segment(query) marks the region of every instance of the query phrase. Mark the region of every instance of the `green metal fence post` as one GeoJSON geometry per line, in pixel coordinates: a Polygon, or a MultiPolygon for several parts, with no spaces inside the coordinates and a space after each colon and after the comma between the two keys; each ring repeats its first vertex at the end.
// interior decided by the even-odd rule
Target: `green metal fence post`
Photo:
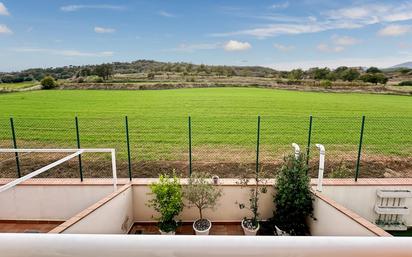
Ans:
{"type": "Polygon", "coordinates": [[[192,137],[191,122],[191,118],[189,115],[188,120],[188,124],[189,140],[189,176],[193,175],[192,174],[192,137]]]}
{"type": "Polygon", "coordinates": [[[130,145],[129,134],[128,117],[129,116],[125,116],[125,122],[126,136],[127,146],[128,162],[128,166],[129,180],[132,181],[131,161],[130,145]]]}
{"type": "MultiPolygon", "coordinates": [[[[75,122],[76,132],[77,144],[77,148],[80,149],[80,138],[79,131],[78,118],[79,117],[75,116],[75,122]]],[[[81,155],[78,156],[79,164],[79,168],[80,178],[83,183],[83,177],[82,162],[81,155]]]]}
{"type": "Polygon", "coordinates": [[[260,140],[260,124],[261,118],[262,117],[258,116],[257,132],[257,136],[256,153],[256,173],[260,172],[259,171],[259,156],[260,140]]]}
{"type": "MultiPolygon", "coordinates": [[[[16,136],[15,131],[13,118],[11,116],[10,118],[10,123],[12,135],[13,146],[16,150],[17,149],[16,136]]],[[[21,177],[21,173],[20,166],[19,156],[17,152],[15,152],[15,156],[17,169],[17,174],[19,178],[21,177]]]]}
{"type": "Polygon", "coordinates": [[[361,153],[362,149],[363,137],[365,121],[365,116],[362,116],[362,121],[360,134],[360,138],[358,150],[357,161],[356,166],[355,179],[355,183],[358,179],[360,169],[361,153]]]}
{"type": "Polygon", "coordinates": [[[309,120],[308,138],[307,148],[306,159],[306,165],[310,164],[309,163],[310,148],[311,142],[312,127],[313,119],[312,115],[310,115],[309,120]]]}

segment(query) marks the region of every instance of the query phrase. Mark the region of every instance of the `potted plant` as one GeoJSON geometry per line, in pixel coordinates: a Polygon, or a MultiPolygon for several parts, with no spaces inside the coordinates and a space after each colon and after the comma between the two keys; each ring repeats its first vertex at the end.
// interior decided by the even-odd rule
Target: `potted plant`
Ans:
{"type": "Polygon", "coordinates": [[[259,219],[259,202],[260,194],[263,194],[267,192],[266,184],[267,180],[261,177],[262,173],[257,171],[254,174],[253,178],[248,178],[247,176],[243,176],[238,183],[243,187],[247,187],[250,186],[250,181],[255,182],[250,190],[249,202],[248,204],[236,202],[239,206],[240,209],[247,209],[251,211],[252,215],[250,218],[244,217],[242,221],[241,220],[241,225],[246,236],[252,236],[256,235],[260,228],[259,219]]]}
{"type": "Polygon", "coordinates": [[[203,210],[208,208],[212,209],[216,206],[217,200],[222,196],[222,190],[213,185],[209,175],[206,173],[194,173],[188,180],[188,184],[184,188],[184,196],[189,203],[189,208],[194,207],[198,208],[199,214],[199,219],[195,220],[193,224],[193,228],[197,235],[208,235],[212,225],[211,221],[203,217],[203,210]]]}
{"type": "Polygon", "coordinates": [[[308,168],[306,164],[306,159],[303,154],[296,158],[292,155],[291,155],[284,158],[284,162],[276,178],[274,202],[276,207],[273,216],[270,221],[274,230],[281,230],[290,235],[309,235],[309,228],[307,222],[307,218],[313,218],[313,198],[310,189],[310,179],[307,174],[308,168]]]}
{"type": "Polygon", "coordinates": [[[176,230],[178,226],[178,222],[174,218],[183,210],[182,191],[182,187],[179,178],[174,174],[171,178],[167,175],[160,175],[158,183],[154,183],[150,185],[151,193],[154,197],[149,201],[148,206],[152,207],[161,215],[157,218],[158,222],[158,227],[161,234],[174,235],[176,230]]]}

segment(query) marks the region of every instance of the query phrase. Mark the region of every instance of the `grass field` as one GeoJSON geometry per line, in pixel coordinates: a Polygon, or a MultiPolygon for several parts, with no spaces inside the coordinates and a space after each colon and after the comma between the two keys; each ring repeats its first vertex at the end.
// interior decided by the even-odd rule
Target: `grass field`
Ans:
{"type": "Polygon", "coordinates": [[[0,95],[0,136],[1,144],[10,147],[11,138],[9,117],[13,115],[19,147],[76,147],[74,116],[78,115],[82,147],[114,147],[118,150],[120,159],[126,159],[124,115],[128,115],[133,160],[156,161],[186,161],[188,157],[188,116],[192,116],[192,125],[193,161],[219,163],[228,161],[253,163],[256,157],[256,144],[257,116],[261,114],[261,161],[273,162],[290,149],[290,143],[297,142],[303,147],[307,144],[309,114],[314,116],[311,143],[324,143],[330,157],[338,155],[347,159],[356,159],[356,154],[362,115],[366,115],[365,138],[365,152],[372,154],[381,154],[387,156],[406,156],[412,154],[412,98],[407,96],[398,96],[366,94],[320,93],[247,88],[209,88],[207,89],[188,89],[148,91],[68,90],[35,91],[0,95]]]}
{"type": "Polygon", "coordinates": [[[30,82],[14,83],[0,83],[0,91],[3,90],[13,90],[26,88],[31,87],[40,83],[36,82],[28,81],[30,82]]]}

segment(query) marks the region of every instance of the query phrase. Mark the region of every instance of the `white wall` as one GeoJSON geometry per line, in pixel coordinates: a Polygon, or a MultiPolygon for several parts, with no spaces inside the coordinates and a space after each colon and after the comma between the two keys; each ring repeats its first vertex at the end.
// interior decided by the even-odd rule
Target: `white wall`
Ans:
{"type": "Polygon", "coordinates": [[[108,201],[98,208],[62,232],[64,234],[124,234],[128,232],[133,224],[133,199],[132,188],[130,185],[128,188],[108,201]]]}
{"type": "MultiPolygon", "coordinates": [[[[223,194],[219,201],[215,211],[208,209],[204,211],[204,217],[216,222],[225,221],[223,222],[239,221],[246,217],[251,217],[251,211],[244,209],[240,210],[238,205],[234,203],[237,201],[248,204],[249,194],[249,188],[242,188],[238,185],[222,185],[219,187],[223,189],[223,194]]],[[[133,185],[133,195],[134,220],[140,222],[153,221],[153,216],[157,217],[158,214],[154,212],[152,208],[146,205],[151,197],[149,194],[150,190],[148,185],[133,185]]],[[[272,217],[274,208],[273,197],[274,191],[272,186],[267,186],[268,190],[266,194],[261,194],[260,201],[260,207],[259,211],[261,215],[261,219],[266,219],[272,217]]],[[[193,221],[198,219],[199,214],[196,208],[190,208],[185,207],[182,213],[176,218],[185,221],[193,221]]]]}
{"type": "Polygon", "coordinates": [[[349,217],[318,197],[315,197],[315,200],[313,204],[314,210],[314,216],[317,220],[309,219],[310,231],[312,236],[377,236],[365,227],[361,225],[357,222],[349,217]]]}
{"type": "Polygon", "coordinates": [[[109,185],[83,185],[79,186],[73,185],[64,185],[60,186],[52,185],[19,185],[0,194],[0,220],[61,220],[65,220],[96,202],[108,194],[113,191],[113,187],[109,185]]]}
{"type": "MultiPolygon", "coordinates": [[[[405,189],[412,190],[412,186],[390,186],[368,185],[344,185],[334,186],[324,185],[322,193],[345,207],[350,209],[371,222],[374,223],[377,218],[377,215],[374,211],[374,207],[378,198],[377,199],[376,191],[379,189],[405,189]]],[[[405,216],[407,226],[412,226],[412,211],[411,211],[409,215],[405,216]]],[[[412,199],[407,199],[406,204],[411,210],[412,208],[412,199]]]]}

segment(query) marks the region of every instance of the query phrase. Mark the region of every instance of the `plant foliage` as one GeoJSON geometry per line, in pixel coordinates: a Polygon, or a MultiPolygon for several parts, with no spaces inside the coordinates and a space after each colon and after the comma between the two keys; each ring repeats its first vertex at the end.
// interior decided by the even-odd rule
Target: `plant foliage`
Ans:
{"type": "Polygon", "coordinates": [[[198,173],[193,173],[189,179],[188,184],[184,188],[184,197],[189,201],[189,207],[196,207],[199,211],[199,215],[200,219],[203,219],[203,210],[209,208],[214,209],[216,205],[218,200],[222,195],[222,190],[212,184],[212,181],[208,179],[212,177],[206,173],[198,173]]]}
{"type": "Polygon", "coordinates": [[[244,176],[239,180],[239,184],[244,187],[248,187],[251,183],[254,186],[250,188],[249,200],[248,204],[236,202],[239,206],[240,209],[247,209],[251,211],[253,217],[249,218],[245,217],[244,220],[250,220],[251,224],[252,224],[253,228],[257,228],[259,223],[259,215],[260,217],[259,208],[259,203],[260,195],[267,193],[267,186],[266,188],[267,179],[263,178],[264,175],[262,171],[253,173],[253,178],[251,178],[244,176]]]}
{"type": "Polygon", "coordinates": [[[174,174],[172,178],[167,175],[160,175],[158,183],[154,183],[150,185],[151,193],[154,197],[149,201],[148,206],[152,207],[161,215],[158,219],[158,225],[161,230],[165,232],[175,231],[177,227],[177,223],[174,218],[183,210],[182,191],[182,187],[180,183],[180,179],[174,174]]]}
{"type": "Polygon", "coordinates": [[[51,89],[55,87],[56,87],[56,82],[54,78],[50,76],[48,76],[44,77],[41,81],[41,84],[43,89],[51,89]]]}
{"type": "Polygon", "coordinates": [[[276,194],[274,197],[274,202],[276,206],[276,211],[274,212],[274,216],[271,220],[272,224],[277,226],[291,235],[307,235],[310,231],[306,220],[310,217],[313,217],[313,198],[310,189],[310,179],[307,174],[308,168],[303,155],[301,155],[296,159],[293,154],[284,158],[284,162],[277,176],[275,188],[276,194]]]}

